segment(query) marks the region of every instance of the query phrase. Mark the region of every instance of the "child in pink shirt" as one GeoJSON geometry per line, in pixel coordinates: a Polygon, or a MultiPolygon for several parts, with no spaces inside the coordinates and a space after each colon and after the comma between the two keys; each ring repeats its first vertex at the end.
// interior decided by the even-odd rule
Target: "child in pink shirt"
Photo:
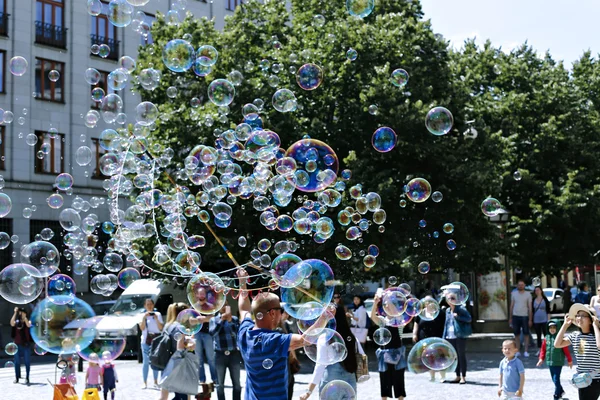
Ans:
{"type": "Polygon", "coordinates": [[[86,383],[86,389],[93,388],[97,388],[99,393],[101,389],[102,371],[102,367],[100,367],[98,363],[92,362],[90,360],[86,375],[85,381],[86,383]]]}

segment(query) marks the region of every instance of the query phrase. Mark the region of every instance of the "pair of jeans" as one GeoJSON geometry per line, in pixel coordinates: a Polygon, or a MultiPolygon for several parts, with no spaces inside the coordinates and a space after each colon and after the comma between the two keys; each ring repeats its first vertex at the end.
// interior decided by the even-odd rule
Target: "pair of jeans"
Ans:
{"type": "Polygon", "coordinates": [[[356,374],[348,372],[344,367],[343,362],[339,362],[327,366],[324,373],[319,385],[319,394],[325,386],[330,382],[336,380],[343,381],[349,384],[353,388],[356,394],[357,387],[356,374]]]}
{"type": "Polygon", "coordinates": [[[204,367],[204,361],[208,363],[212,381],[216,384],[218,383],[218,379],[215,364],[215,355],[213,341],[213,337],[209,333],[199,332],[195,334],[196,342],[196,352],[199,358],[199,381],[202,383],[206,383],[206,377],[204,367]]]}
{"type": "Polygon", "coordinates": [[[552,380],[555,386],[554,398],[560,398],[563,392],[564,391],[560,381],[561,372],[562,370],[562,366],[549,366],[549,368],[552,380]]]}
{"type": "Polygon", "coordinates": [[[457,359],[458,363],[455,371],[457,377],[462,376],[463,378],[466,377],[467,368],[466,349],[466,338],[457,338],[453,339],[445,339],[452,344],[457,353],[457,359]]]}
{"type": "Polygon", "coordinates": [[[18,345],[18,352],[14,355],[14,359],[15,375],[16,379],[21,379],[21,373],[20,368],[21,364],[20,360],[22,355],[24,360],[26,373],[26,379],[29,379],[30,371],[30,367],[31,349],[30,345],[18,345]]]}
{"type": "MultiPolygon", "coordinates": [[[[141,343],[143,363],[143,367],[142,371],[143,375],[143,380],[145,384],[147,381],[150,365],[150,359],[151,345],[149,345],[145,343],[141,343]]],[[[153,369],[153,373],[154,381],[157,382],[158,378],[158,370],[153,369]]]]}
{"type": "Polygon", "coordinates": [[[241,388],[240,379],[241,367],[243,362],[240,351],[231,351],[228,355],[221,351],[216,351],[215,354],[216,367],[218,376],[217,395],[218,400],[226,400],[225,394],[224,381],[225,381],[226,369],[229,369],[230,376],[233,386],[233,400],[241,400],[241,388]]]}

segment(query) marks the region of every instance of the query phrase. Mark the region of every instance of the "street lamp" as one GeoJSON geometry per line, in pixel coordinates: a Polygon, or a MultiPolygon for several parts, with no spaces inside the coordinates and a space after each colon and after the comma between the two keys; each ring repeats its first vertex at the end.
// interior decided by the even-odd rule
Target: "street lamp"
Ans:
{"type": "MultiPolygon", "coordinates": [[[[490,222],[497,224],[500,229],[502,229],[502,233],[504,236],[505,230],[504,225],[510,221],[510,212],[504,209],[500,209],[496,215],[489,217],[490,222]]],[[[507,310],[510,305],[509,300],[511,292],[511,288],[512,274],[510,273],[509,260],[508,254],[503,254],[504,260],[504,265],[506,281],[506,290],[507,296],[506,295],[507,306],[507,310]]]]}

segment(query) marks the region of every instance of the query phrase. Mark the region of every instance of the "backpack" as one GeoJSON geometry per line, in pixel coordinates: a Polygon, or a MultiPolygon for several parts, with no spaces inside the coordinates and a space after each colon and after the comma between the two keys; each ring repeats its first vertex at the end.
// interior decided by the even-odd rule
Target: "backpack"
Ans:
{"type": "Polygon", "coordinates": [[[150,364],[153,369],[161,371],[165,369],[176,348],[176,343],[171,334],[172,330],[170,326],[169,328],[165,330],[158,336],[152,340],[150,354],[150,364]]]}

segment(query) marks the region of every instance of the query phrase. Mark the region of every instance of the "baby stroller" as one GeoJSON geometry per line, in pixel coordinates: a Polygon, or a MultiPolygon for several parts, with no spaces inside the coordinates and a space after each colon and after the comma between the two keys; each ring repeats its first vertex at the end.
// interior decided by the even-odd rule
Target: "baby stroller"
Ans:
{"type": "Polygon", "coordinates": [[[70,383],[56,383],[58,370],[65,370],[68,366],[68,362],[64,360],[59,360],[56,365],[55,376],[55,383],[53,384],[48,380],[51,385],[53,386],[54,390],[53,400],[79,400],[79,398],[75,391],[74,386],[70,383]]]}

